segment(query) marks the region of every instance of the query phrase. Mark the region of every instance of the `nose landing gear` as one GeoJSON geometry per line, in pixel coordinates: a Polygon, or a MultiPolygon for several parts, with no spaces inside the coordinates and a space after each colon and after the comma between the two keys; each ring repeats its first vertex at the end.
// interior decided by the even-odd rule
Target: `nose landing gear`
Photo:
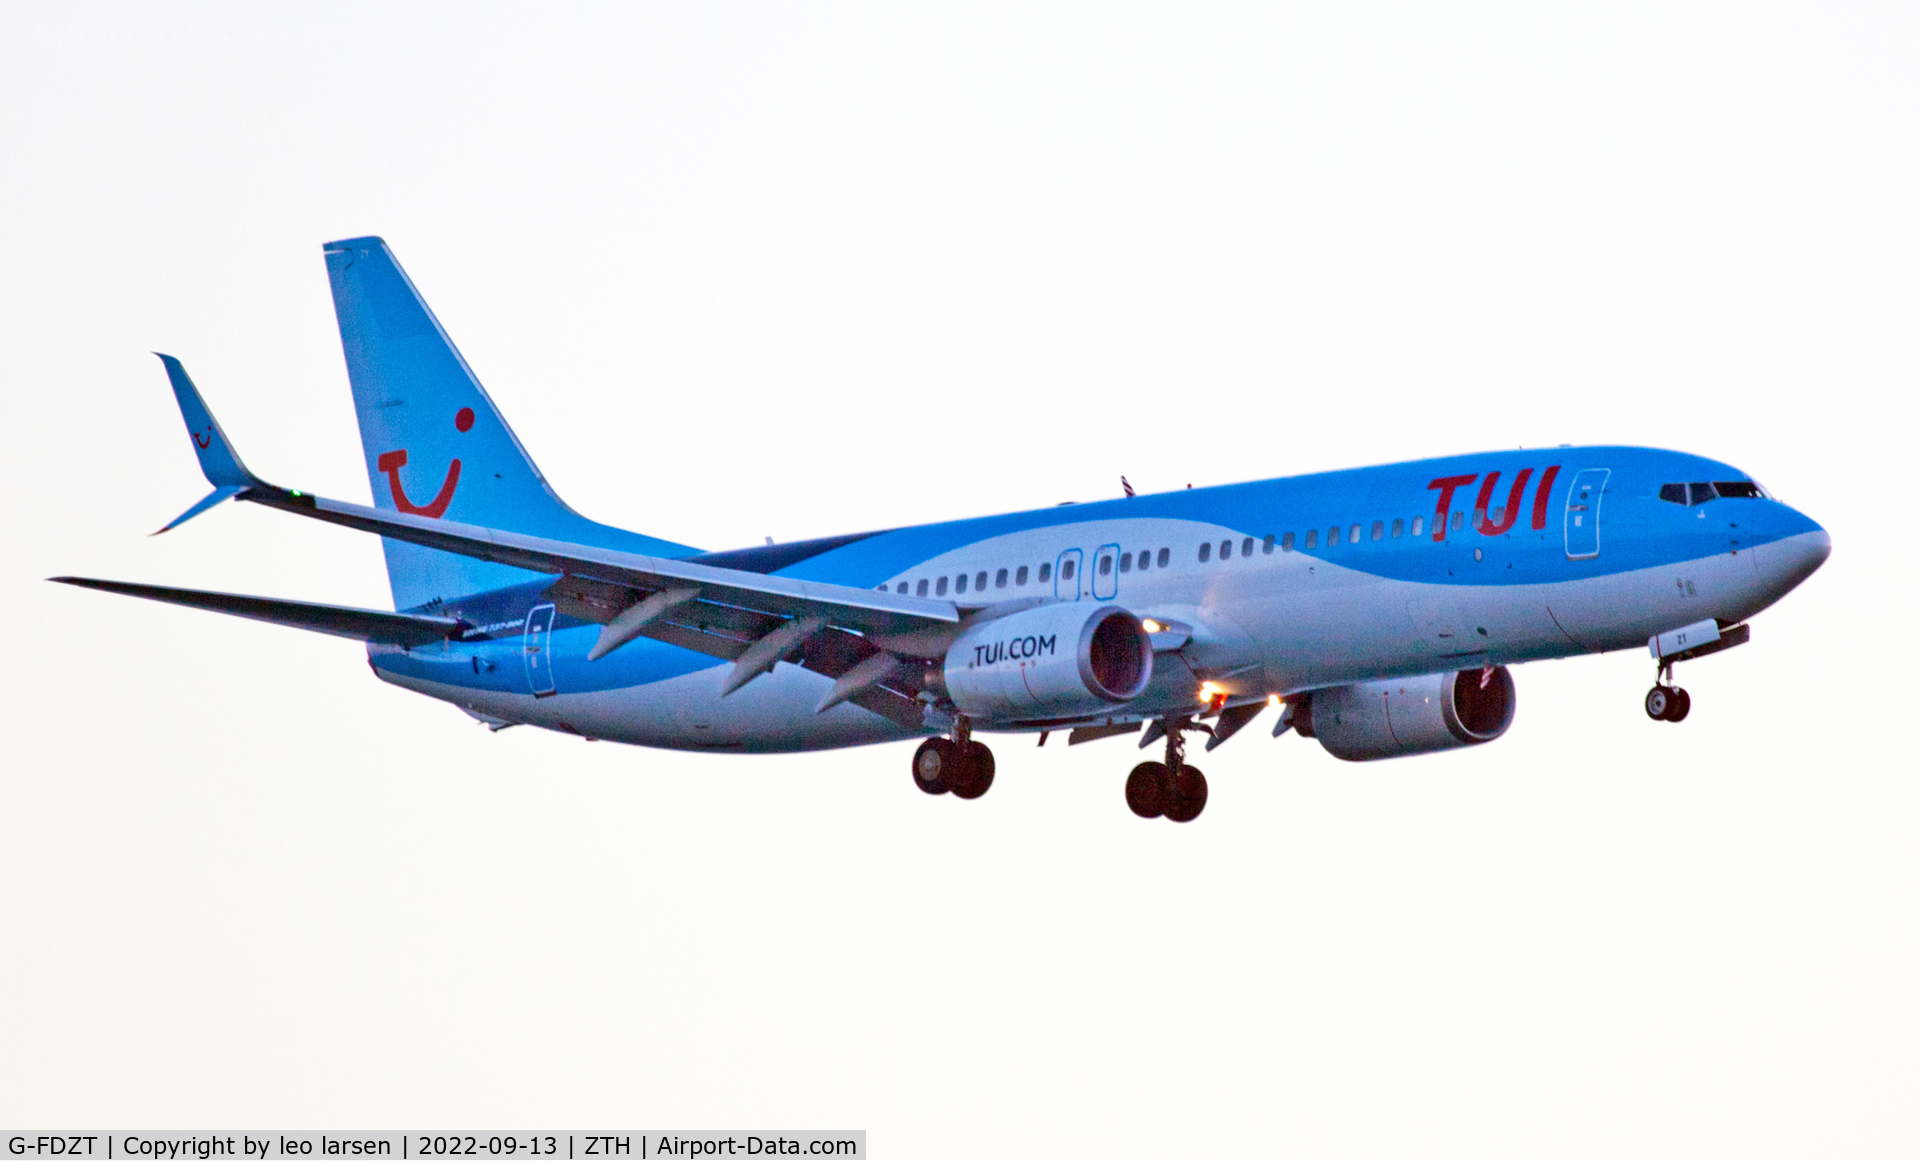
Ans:
{"type": "Polygon", "coordinates": [[[985,744],[971,740],[969,720],[963,716],[956,720],[953,738],[930,737],[917,749],[912,764],[913,781],[923,792],[933,795],[949,793],[960,799],[975,799],[985,794],[994,781],[995,763],[991,750],[985,744]]]}
{"type": "Polygon", "coordinates": [[[1126,781],[1126,801],[1133,813],[1142,818],[1164,817],[1175,822],[1191,822],[1203,811],[1208,797],[1208,787],[1204,774],[1198,769],[1184,764],[1184,731],[1212,732],[1208,726],[1194,723],[1187,716],[1166,721],[1166,762],[1143,762],[1134,768],[1126,781]]]}
{"type": "Polygon", "coordinates": [[[1644,708],[1650,719],[1677,723],[1685,719],[1690,711],[1690,697],[1686,690],[1671,684],[1671,663],[1661,665],[1653,688],[1649,690],[1644,699],[1644,708]]]}

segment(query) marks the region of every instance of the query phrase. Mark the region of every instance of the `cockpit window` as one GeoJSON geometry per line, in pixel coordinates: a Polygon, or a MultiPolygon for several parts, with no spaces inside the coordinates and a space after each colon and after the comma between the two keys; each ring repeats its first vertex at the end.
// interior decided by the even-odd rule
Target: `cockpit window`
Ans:
{"type": "Polygon", "coordinates": [[[1706,503],[1717,498],[1772,498],[1765,490],[1753,481],[1720,481],[1714,482],[1670,483],[1661,486],[1658,493],[1661,500],[1684,505],[1697,505],[1706,503]]]}

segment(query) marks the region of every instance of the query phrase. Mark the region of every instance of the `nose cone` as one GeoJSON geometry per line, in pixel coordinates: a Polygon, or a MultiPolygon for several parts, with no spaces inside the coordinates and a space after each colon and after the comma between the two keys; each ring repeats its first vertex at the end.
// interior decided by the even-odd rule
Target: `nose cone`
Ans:
{"type": "Polygon", "coordinates": [[[1756,548],[1756,566],[1771,599],[1775,600],[1797,586],[1819,568],[1829,557],[1832,547],[1829,533],[1814,521],[1786,505],[1774,504],[1775,511],[1762,524],[1760,542],[1756,548]]]}

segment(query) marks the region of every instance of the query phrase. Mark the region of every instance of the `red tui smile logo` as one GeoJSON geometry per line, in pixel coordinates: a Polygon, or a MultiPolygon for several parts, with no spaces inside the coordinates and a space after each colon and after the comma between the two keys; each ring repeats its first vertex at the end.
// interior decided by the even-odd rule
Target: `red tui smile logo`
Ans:
{"type": "MultiPolygon", "coordinates": [[[[425,505],[416,504],[409,499],[400,478],[400,469],[408,463],[408,450],[401,449],[382,453],[377,460],[377,469],[386,473],[395,507],[403,513],[439,518],[444,514],[451,502],[461,474],[462,462],[457,458],[452,459],[440,490],[433,500],[425,505]]],[[[461,408],[455,418],[456,429],[463,433],[472,427],[475,416],[471,408],[461,408]]]]}

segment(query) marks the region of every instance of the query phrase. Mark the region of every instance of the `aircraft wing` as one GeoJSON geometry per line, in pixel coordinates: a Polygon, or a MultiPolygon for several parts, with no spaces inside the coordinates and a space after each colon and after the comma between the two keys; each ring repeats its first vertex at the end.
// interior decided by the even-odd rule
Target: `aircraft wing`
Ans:
{"type": "Polygon", "coordinates": [[[698,601],[790,618],[817,618],[829,626],[852,629],[868,635],[895,635],[960,621],[960,610],[953,602],[769,575],[564,542],[330,500],[258,484],[241,492],[237,498],[339,525],[441,550],[533,571],[602,581],[641,594],[695,589],[698,601]]]}
{"type": "Polygon", "coordinates": [[[785,659],[836,680],[819,710],[847,701],[915,730],[924,719],[905,657],[940,657],[960,625],[962,610],[952,602],[754,573],[677,560],[650,557],[356,505],[258,484],[243,489],[236,498],[362,531],[559,577],[547,593],[565,613],[603,626],[589,661],[642,636],[734,662],[722,691],[729,694],[785,659]]]}
{"type": "MultiPolygon", "coordinates": [[[[782,577],[571,543],[424,516],[334,501],[268,484],[245,466],[177,358],[161,355],[205,476],[216,490],[160,531],[171,529],[229,498],[248,501],[434,549],[537,572],[584,578],[625,589],[635,599],[670,593],[654,603],[644,621],[657,620],[665,611],[691,601],[746,610],[785,619],[813,621],[867,635],[906,636],[959,623],[961,612],[953,602],[782,577]]],[[[595,655],[617,646],[603,640],[595,655]]],[[[611,623],[621,609],[609,613],[602,623],[611,623]]]]}
{"type": "Polygon", "coordinates": [[[922,727],[923,709],[914,695],[919,686],[905,658],[939,658],[958,630],[964,611],[953,602],[783,577],[634,553],[335,501],[268,484],[244,465],[177,358],[161,355],[212,494],[162,529],[173,528],[231,497],[425,547],[558,577],[546,594],[566,614],[603,625],[589,662],[642,635],[734,663],[722,693],[730,693],[783,660],[792,660],[836,680],[818,710],[848,701],[916,730],[922,727]]]}
{"type": "Polygon", "coordinates": [[[364,641],[412,647],[459,636],[472,627],[458,618],[385,612],[324,604],[76,577],[54,577],[55,582],[207,610],[364,641]]]}

